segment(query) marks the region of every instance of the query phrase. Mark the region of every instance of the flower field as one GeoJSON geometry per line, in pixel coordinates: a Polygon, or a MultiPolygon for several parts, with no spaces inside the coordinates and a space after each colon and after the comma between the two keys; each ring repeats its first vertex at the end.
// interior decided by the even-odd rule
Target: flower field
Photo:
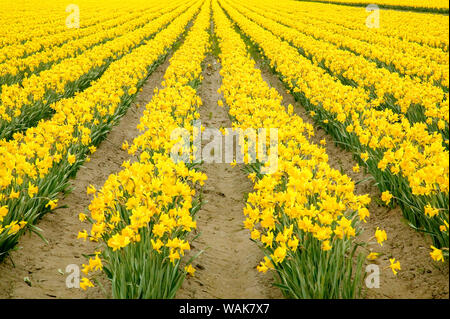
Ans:
{"type": "Polygon", "coordinates": [[[80,1],[70,4],[62,0],[31,1],[21,4],[8,0],[0,0],[0,17],[0,77],[0,298],[113,298],[117,299],[242,298],[347,299],[372,298],[448,298],[449,220],[449,22],[447,1],[381,0],[369,11],[365,1],[176,0],[80,1]]]}

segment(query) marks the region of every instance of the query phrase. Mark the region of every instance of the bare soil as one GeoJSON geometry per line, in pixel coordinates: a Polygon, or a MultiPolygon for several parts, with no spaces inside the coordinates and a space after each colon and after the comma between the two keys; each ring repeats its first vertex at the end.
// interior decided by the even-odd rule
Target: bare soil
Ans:
{"type": "MultiPolygon", "coordinates": [[[[195,277],[187,278],[178,293],[176,298],[235,298],[239,299],[282,298],[281,293],[278,288],[273,287],[271,275],[258,273],[256,267],[264,256],[261,250],[250,239],[250,232],[243,227],[244,216],[243,211],[245,203],[245,194],[252,191],[252,185],[239,164],[233,167],[228,163],[205,163],[201,166],[208,177],[203,190],[206,203],[197,214],[197,225],[200,236],[193,244],[195,248],[190,255],[205,250],[193,263],[196,269],[195,277]]],[[[202,125],[208,128],[231,128],[231,123],[225,107],[219,107],[217,103],[219,96],[217,91],[221,84],[220,65],[212,55],[206,59],[206,66],[203,73],[204,78],[199,94],[203,103],[200,112],[202,125]]],[[[210,141],[202,141],[202,147],[210,141]]]]}
{"type": "MultiPolygon", "coordinates": [[[[103,298],[107,297],[101,288],[97,287],[86,290],[66,287],[66,279],[69,274],[65,273],[66,265],[73,264],[80,266],[88,260],[81,254],[92,254],[95,250],[96,245],[91,242],[77,239],[78,232],[84,229],[90,230],[89,224],[84,224],[79,221],[78,214],[85,211],[92,199],[92,195],[87,195],[86,190],[90,183],[97,188],[101,188],[109,175],[120,171],[123,161],[130,159],[130,155],[121,148],[124,141],[131,142],[139,133],[137,126],[147,103],[151,100],[154,88],[159,87],[166,69],[169,64],[169,57],[150,76],[144,85],[136,100],[121,119],[119,124],[113,128],[106,138],[99,146],[96,152],[92,154],[90,162],[85,162],[77,173],[76,178],[71,181],[73,191],[60,198],[58,203],[60,207],[67,205],[67,208],[60,208],[44,216],[37,225],[48,242],[48,245],[33,233],[27,234],[20,239],[19,245],[20,249],[11,253],[11,257],[0,263],[0,298],[90,298],[103,298]],[[25,276],[32,282],[30,287],[24,280],[25,276]]],[[[104,278],[99,280],[108,292],[109,281],[104,278]]]]}
{"type": "MultiPolygon", "coordinates": [[[[60,197],[59,206],[66,206],[44,216],[38,225],[49,244],[45,244],[36,234],[29,234],[22,237],[19,244],[20,249],[11,253],[11,257],[0,263],[0,298],[104,298],[108,296],[109,287],[107,278],[99,277],[107,292],[98,287],[85,291],[66,287],[66,265],[73,264],[80,266],[87,261],[82,254],[93,253],[96,244],[76,239],[78,232],[89,226],[78,221],[78,214],[85,211],[92,198],[85,193],[89,183],[100,188],[109,175],[119,171],[124,160],[130,159],[130,155],[120,147],[125,140],[130,141],[139,134],[136,127],[143,112],[145,104],[151,100],[154,88],[159,87],[168,64],[168,59],[154,71],[144,86],[136,101],[98,149],[78,172],[76,178],[72,180],[73,192],[60,197]]],[[[252,185],[239,164],[234,167],[227,163],[206,163],[201,166],[208,178],[202,191],[206,203],[197,214],[197,230],[200,235],[192,244],[192,249],[188,257],[205,250],[193,263],[196,270],[195,276],[186,278],[176,298],[283,298],[280,289],[273,287],[273,275],[257,273],[256,267],[263,257],[263,253],[250,239],[249,231],[243,228],[245,194],[252,191],[252,185]]],[[[371,215],[364,225],[360,241],[371,241],[367,249],[382,253],[378,260],[369,262],[380,266],[380,288],[364,289],[362,298],[449,298],[449,264],[433,262],[429,256],[431,241],[407,225],[399,208],[392,209],[379,204],[375,199],[381,196],[372,179],[356,185],[355,190],[358,194],[369,194],[373,200],[369,208],[371,215]],[[386,230],[388,239],[381,248],[371,237],[375,232],[376,226],[386,230]],[[400,261],[402,269],[396,277],[388,267],[392,256],[400,261]]],[[[217,91],[221,84],[220,65],[213,56],[208,56],[203,73],[204,80],[198,92],[204,104],[200,109],[202,125],[210,128],[232,127],[226,108],[219,107],[217,102],[220,97],[217,91]]],[[[324,138],[330,166],[340,170],[356,182],[365,180],[370,176],[362,171],[356,174],[352,169],[356,163],[350,153],[335,145],[331,136],[316,126],[315,136],[310,139],[317,144],[324,138]]],[[[306,122],[313,123],[306,110],[288,93],[279,79],[265,65],[259,65],[264,79],[282,95],[284,105],[293,104],[296,114],[306,122]]],[[[203,146],[210,141],[203,141],[203,146]]]]}
{"type": "MultiPolygon", "coordinates": [[[[355,194],[369,194],[372,199],[369,209],[371,215],[363,226],[363,232],[360,237],[361,241],[366,242],[370,240],[369,251],[382,253],[377,260],[368,262],[379,265],[380,273],[380,288],[363,288],[363,298],[376,299],[384,298],[395,299],[412,299],[449,298],[449,263],[435,262],[429,256],[431,240],[411,228],[404,219],[400,208],[391,209],[383,205],[378,204],[376,198],[380,198],[381,194],[373,179],[355,185],[355,194]],[[382,248],[373,238],[377,226],[386,231],[388,240],[384,242],[382,248]],[[389,258],[396,258],[401,264],[401,270],[395,277],[390,267],[389,258]]],[[[365,180],[371,176],[361,169],[357,174],[352,168],[358,163],[353,159],[351,152],[344,150],[335,144],[333,138],[321,128],[315,125],[315,136],[310,140],[318,145],[322,139],[326,140],[326,149],[329,159],[329,165],[333,168],[340,170],[355,182],[365,180]]],[[[314,124],[308,113],[300,103],[296,102],[295,98],[287,92],[286,88],[276,75],[265,65],[259,65],[264,80],[277,90],[283,98],[284,105],[292,104],[296,114],[308,123],[314,124]]]]}

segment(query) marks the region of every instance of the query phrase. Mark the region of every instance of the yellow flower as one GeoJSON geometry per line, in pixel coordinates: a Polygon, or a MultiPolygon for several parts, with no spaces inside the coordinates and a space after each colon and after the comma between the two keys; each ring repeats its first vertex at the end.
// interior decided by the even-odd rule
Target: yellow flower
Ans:
{"type": "Polygon", "coordinates": [[[366,207],[362,207],[362,208],[358,210],[358,214],[360,218],[360,220],[361,220],[365,222],[366,222],[366,218],[370,216],[370,212],[369,211],[366,207]]]}
{"type": "Polygon", "coordinates": [[[57,206],[58,199],[54,199],[56,200],[51,200],[47,203],[45,207],[50,207],[51,210],[55,209],[57,206]]]}
{"type": "Polygon", "coordinates": [[[425,214],[429,217],[431,218],[439,214],[439,209],[437,209],[430,206],[432,205],[427,204],[424,209],[425,209],[425,214]]]}
{"type": "Polygon", "coordinates": [[[358,173],[360,170],[360,168],[358,164],[356,164],[353,168],[353,172],[354,172],[358,173]]]}
{"type": "Polygon", "coordinates": [[[389,191],[385,191],[384,193],[383,191],[381,198],[386,204],[387,205],[388,205],[390,201],[393,196],[392,195],[389,191]]]}
{"type": "Polygon", "coordinates": [[[400,262],[399,261],[395,262],[395,258],[389,259],[390,261],[390,266],[389,266],[393,272],[394,274],[395,275],[396,275],[398,270],[401,270],[400,262]]]}
{"type": "Polygon", "coordinates": [[[326,240],[322,242],[322,244],[321,248],[323,251],[327,251],[332,249],[332,245],[331,247],[329,240],[326,240]]]}
{"type": "Polygon", "coordinates": [[[369,260],[374,260],[378,258],[379,254],[380,253],[372,252],[371,253],[370,252],[366,258],[369,260]]]}
{"type": "Polygon", "coordinates": [[[184,270],[189,274],[192,276],[194,276],[194,274],[196,270],[190,263],[189,265],[184,267],[184,270]]]}
{"type": "Polygon", "coordinates": [[[266,273],[269,268],[264,264],[266,263],[261,262],[257,267],[257,269],[259,272],[266,273]]]}
{"type": "Polygon", "coordinates": [[[19,197],[20,193],[20,191],[15,192],[14,190],[11,190],[10,197],[10,199],[15,199],[19,197]]]}
{"type": "Polygon", "coordinates": [[[20,221],[19,223],[16,221],[14,221],[4,227],[6,228],[4,229],[8,229],[9,227],[8,235],[13,235],[17,233],[17,232],[25,227],[27,223],[26,221],[20,221]]]}
{"type": "Polygon", "coordinates": [[[0,222],[3,221],[4,217],[7,215],[8,211],[8,206],[1,206],[0,209],[0,222]]]}
{"type": "Polygon", "coordinates": [[[380,230],[378,226],[375,233],[376,241],[381,245],[379,246],[383,246],[383,241],[387,240],[387,235],[385,231],[384,230],[380,230]]]}
{"type": "Polygon", "coordinates": [[[369,159],[369,155],[366,151],[365,153],[363,153],[360,155],[362,160],[365,161],[367,161],[368,157],[369,159]]]}
{"type": "Polygon", "coordinates": [[[273,254],[274,255],[271,255],[275,263],[282,263],[286,256],[287,249],[285,245],[283,245],[281,246],[276,248],[273,254]]]}
{"type": "Polygon", "coordinates": [[[70,165],[71,163],[71,165],[75,163],[76,159],[76,156],[69,153],[68,154],[68,161],[70,165]]]}
{"type": "Polygon", "coordinates": [[[34,196],[38,191],[38,187],[34,185],[30,182],[29,181],[28,192],[29,195],[32,199],[34,196]]]}
{"type": "Polygon", "coordinates": [[[133,87],[128,90],[128,94],[131,95],[135,94],[137,92],[137,88],[135,87],[133,87]]]}
{"type": "Polygon", "coordinates": [[[98,257],[98,253],[94,258],[90,258],[89,261],[89,265],[90,269],[95,271],[100,270],[103,268],[102,262],[100,258],[98,257]]]}
{"type": "Polygon", "coordinates": [[[115,251],[125,247],[130,243],[130,237],[121,235],[122,234],[115,234],[109,239],[107,243],[109,247],[113,248],[113,251],[115,251]]]}
{"type": "Polygon", "coordinates": [[[299,242],[298,238],[294,236],[294,238],[293,239],[289,239],[288,243],[288,247],[293,251],[295,251],[297,249],[299,242]]]}
{"type": "Polygon", "coordinates": [[[440,231],[443,232],[448,231],[449,227],[449,226],[448,222],[444,220],[443,223],[444,221],[444,225],[440,225],[440,231]]]}
{"type": "Polygon", "coordinates": [[[87,193],[88,195],[91,194],[95,194],[96,192],[96,190],[94,186],[90,184],[87,189],[87,193]]]}
{"type": "Polygon", "coordinates": [[[81,287],[84,291],[85,290],[89,287],[94,287],[94,284],[87,278],[85,277],[84,276],[80,282],[80,289],[81,287]]]}
{"type": "Polygon", "coordinates": [[[265,247],[272,247],[272,246],[274,235],[270,230],[267,235],[263,235],[261,238],[261,242],[267,246],[265,247]]]}
{"type": "Polygon", "coordinates": [[[151,243],[154,250],[155,250],[159,253],[161,253],[161,250],[160,250],[162,246],[164,246],[163,242],[159,239],[158,238],[156,242],[152,239],[151,238],[151,243]]]}
{"type": "Polygon", "coordinates": [[[169,258],[173,265],[175,262],[175,260],[180,259],[180,255],[179,255],[178,251],[177,251],[173,249],[171,249],[169,256],[169,258]]]}
{"type": "Polygon", "coordinates": [[[254,240],[259,240],[260,236],[261,236],[259,231],[256,229],[254,229],[251,233],[251,238],[254,240]]]}
{"type": "Polygon", "coordinates": [[[87,239],[88,235],[87,231],[86,230],[82,230],[84,231],[78,233],[77,239],[81,239],[81,238],[85,240],[87,239]]]}
{"type": "Polygon", "coordinates": [[[88,265],[84,264],[82,264],[82,268],[83,266],[82,272],[86,275],[88,275],[91,270],[91,268],[89,264],[88,265]]]}
{"type": "Polygon", "coordinates": [[[434,250],[430,253],[431,258],[436,261],[440,261],[444,262],[444,259],[443,254],[441,249],[437,249],[437,248],[433,246],[429,246],[434,250]]]}

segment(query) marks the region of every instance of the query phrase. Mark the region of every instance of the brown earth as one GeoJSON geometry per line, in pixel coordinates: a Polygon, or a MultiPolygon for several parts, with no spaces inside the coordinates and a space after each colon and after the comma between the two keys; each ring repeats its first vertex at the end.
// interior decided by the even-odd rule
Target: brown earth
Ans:
{"type": "MultiPolygon", "coordinates": [[[[136,127],[144,109],[144,105],[150,101],[155,87],[160,86],[169,58],[150,76],[137,100],[92,156],[90,162],[86,162],[72,181],[73,191],[60,198],[59,206],[68,205],[44,216],[38,225],[48,242],[44,243],[36,234],[22,236],[19,245],[20,249],[11,253],[11,257],[0,263],[0,298],[104,298],[108,296],[109,286],[105,277],[99,278],[105,287],[106,293],[99,287],[92,288],[85,292],[80,289],[67,289],[65,267],[71,263],[80,266],[87,261],[82,255],[94,252],[95,244],[76,239],[77,232],[88,226],[78,221],[78,214],[87,208],[92,198],[86,194],[87,185],[92,184],[98,188],[102,186],[109,174],[120,171],[123,160],[130,159],[130,155],[120,147],[125,140],[131,141],[139,133],[136,127]]],[[[189,256],[205,250],[193,263],[196,269],[195,277],[188,277],[177,294],[177,298],[282,298],[280,290],[273,287],[271,274],[259,274],[255,268],[264,255],[249,238],[249,232],[243,228],[245,195],[252,190],[252,185],[242,170],[242,165],[218,164],[203,164],[202,168],[208,177],[203,189],[205,204],[197,214],[197,221],[199,238],[194,241],[189,256]]],[[[368,248],[383,254],[374,263],[380,266],[380,288],[364,289],[363,298],[449,298],[449,272],[448,263],[439,263],[432,261],[429,255],[430,240],[408,226],[398,208],[391,209],[377,203],[380,193],[371,179],[356,185],[357,194],[367,193],[373,198],[369,208],[371,215],[364,226],[360,241],[370,241],[368,248]],[[381,248],[372,238],[377,226],[387,231],[388,239],[381,248]],[[395,277],[388,266],[392,256],[401,262],[402,270],[395,277]]],[[[218,107],[217,102],[220,96],[216,94],[221,82],[219,73],[220,65],[213,56],[208,56],[203,74],[204,80],[199,92],[203,102],[200,112],[203,126],[212,128],[231,127],[226,108],[218,107]]],[[[340,170],[356,182],[365,180],[371,176],[363,172],[355,173],[352,169],[356,163],[351,154],[335,145],[332,138],[319,127],[311,141],[318,143],[323,139],[327,141],[326,148],[330,166],[340,170]]],[[[277,77],[264,65],[260,65],[264,79],[283,96],[285,105],[294,104],[296,113],[306,122],[313,123],[305,109],[294,100],[277,77]]]]}
{"type": "MultiPolygon", "coordinates": [[[[359,240],[364,242],[371,241],[368,250],[382,253],[377,260],[369,262],[379,265],[380,275],[380,288],[363,289],[363,298],[394,298],[399,299],[408,298],[449,298],[449,263],[435,262],[429,256],[431,240],[411,228],[404,219],[401,211],[398,207],[393,209],[378,204],[376,198],[380,198],[381,193],[375,185],[375,181],[371,179],[355,186],[355,193],[360,194],[369,194],[372,199],[369,209],[371,215],[363,226],[363,232],[359,240]],[[386,231],[388,239],[382,247],[372,238],[377,227],[386,231]],[[396,258],[401,264],[401,270],[395,277],[388,265],[390,265],[389,258],[396,258]]],[[[333,168],[340,170],[355,182],[367,180],[371,175],[364,173],[362,168],[359,173],[354,172],[353,168],[357,163],[353,158],[351,153],[342,149],[335,144],[333,138],[321,128],[315,125],[315,136],[310,139],[318,145],[322,139],[326,140],[326,149],[329,159],[329,165],[333,168]]],[[[261,69],[264,80],[277,90],[283,98],[284,105],[292,104],[296,114],[308,123],[315,124],[307,112],[287,91],[285,87],[278,77],[274,75],[266,65],[260,62],[259,67],[261,69]]]]}
{"type": "MultiPolygon", "coordinates": [[[[151,100],[154,88],[159,87],[166,69],[169,64],[169,57],[150,76],[144,85],[136,100],[121,119],[119,124],[113,128],[106,138],[99,146],[96,152],[92,154],[90,162],[85,162],[77,173],[76,178],[71,181],[73,191],[59,199],[58,205],[68,207],[57,209],[44,216],[37,225],[41,230],[48,243],[43,242],[35,233],[24,235],[19,242],[19,250],[11,253],[11,257],[0,263],[0,298],[106,298],[107,296],[100,287],[90,288],[86,291],[79,289],[66,287],[66,279],[68,275],[65,271],[67,265],[74,264],[80,267],[88,261],[81,254],[92,254],[95,250],[95,244],[76,239],[78,232],[84,229],[90,230],[89,224],[83,224],[78,219],[78,214],[86,210],[92,199],[92,195],[86,195],[86,188],[91,184],[98,188],[102,187],[108,176],[120,170],[123,161],[130,159],[130,155],[121,148],[124,141],[131,142],[139,133],[137,126],[147,103],[151,100]],[[31,287],[24,281],[25,276],[31,281],[31,287]]],[[[108,281],[100,276],[100,281],[108,292],[108,281]]]]}
{"type": "MultiPolygon", "coordinates": [[[[201,168],[208,177],[203,189],[204,197],[207,202],[197,214],[197,226],[200,236],[193,244],[195,248],[190,255],[195,254],[201,250],[205,250],[193,263],[196,269],[195,277],[187,278],[178,293],[176,298],[243,298],[247,299],[266,298],[282,298],[281,292],[276,288],[272,286],[272,279],[270,275],[262,275],[257,272],[256,267],[264,256],[261,250],[250,240],[249,231],[243,228],[244,214],[245,194],[252,191],[251,183],[242,170],[243,166],[239,164],[233,167],[228,163],[204,163],[201,168]]],[[[200,109],[201,123],[207,128],[231,128],[231,123],[226,109],[218,106],[217,102],[219,98],[217,91],[221,84],[220,65],[214,57],[210,56],[205,60],[206,66],[203,73],[204,80],[199,91],[203,104],[200,109]]],[[[202,147],[210,141],[202,140],[202,147]]]]}

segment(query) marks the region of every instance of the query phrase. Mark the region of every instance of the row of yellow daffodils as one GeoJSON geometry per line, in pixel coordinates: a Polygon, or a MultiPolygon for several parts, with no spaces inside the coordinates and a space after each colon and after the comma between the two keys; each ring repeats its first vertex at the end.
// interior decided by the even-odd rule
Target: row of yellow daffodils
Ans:
{"type": "MultiPolygon", "coordinates": [[[[69,57],[74,57],[96,45],[98,45],[122,35],[146,24],[153,19],[168,11],[165,8],[173,10],[175,6],[166,5],[148,10],[136,9],[130,13],[109,19],[109,17],[103,21],[83,29],[77,34],[76,38],[67,39],[63,39],[63,45],[58,45],[46,44],[44,49],[24,57],[9,58],[8,60],[0,64],[0,84],[10,84],[18,82],[29,74],[36,73],[44,69],[48,69],[52,64],[69,57]]],[[[61,35],[56,34],[54,37],[60,41],[61,35]]]]}
{"type": "MultiPolygon", "coordinates": [[[[244,15],[271,32],[295,46],[316,65],[322,66],[333,74],[339,77],[343,83],[365,88],[369,93],[371,107],[377,107],[381,106],[391,108],[397,113],[404,113],[411,123],[420,122],[427,122],[430,131],[440,131],[444,136],[448,135],[449,123],[448,95],[442,89],[427,82],[421,83],[415,78],[401,75],[383,68],[378,68],[377,64],[351,52],[340,49],[336,46],[326,41],[315,40],[316,36],[307,35],[303,25],[296,21],[280,17],[280,13],[272,14],[264,10],[254,9],[257,13],[247,9],[239,3],[234,3],[233,7],[244,15]],[[273,20],[284,23],[278,23],[273,20]]],[[[328,34],[330,38],[340,38],[337,34],[325,29],[321,31],[328,34]]],[[[445,69],[448,74],[448,64],[445,69]]],[[[319,30],[316,26],[315,30],[319,30]]]]}
{"type": "Polygon", "coordinates": [[[118,18],[134,11],[143,10],[156,6],[156,1],[130,0],[126,4],[119,0],[112,0],[107,3],[103,2],[92,3],[88,0],[80,0],[75,3],[67,2],[63,0],[35,0],[24,2],[19,5],[13,0],[0,0],[0,6],[4,9],[0,14],[0,23],[9,27],[0,30],[0,62],[6,61],[4,59],[29,55],[52,46],[61,45],[68,41],[76,39],[91,32],[93,26],[118,18]],[[78,9],[79,17],[79,28],[72,27],[66,23],[73,23],[75,18],[74,5],[78,9]]]}
{"type": "MultiPolygon", "coordinates": [[[[66,7],[70,4],[63,1],[56,1],[49,6],[39,1],[28,1],[29,7],[23,3],[19,6],[16,1],[8,0],[1,0],[2,13],[11,12],[11,16],[7,18],[0,15],[0,24],[9,26],[0,31],[0,62],[11,59],[21,57],[35,53],[53,46],[60,45],[70,40],[75,39],[92,31],[92,27],[106,20],[117,18],[127,10],[127,7],[113,6],[102,7],[97,4],[89,4],[89,2],[84,0],[77,2],[80,10],[80,28],[68,28],[66,24],[66,20],[70,13],[65,11],[66,7]],[[8,11],[8,6],[13,6],[8,11]]],[[[137,9],[137,4],[134,0],[130,5],[133,8],[137,9]]]]}
{"type": "Polygon", "coordinates": [[[402,208],[405,216],[414,226],[430,233],[436,247],[444,249],[444,253],[448,255],[449,237],[448,222],[449,196],[449,155],[441,134],[428,132],[425,122],[412,125],[406,118],[389,110],[376,110],[370,107],[368,93],[362,88],[343,85],[320,67],[312,64],[310,60],[300,55],[297,50],[268,31],[251,21],[234,9],[226,1],[221,1],[228,14],[239,26],[243,33],[259,46],[261,51],[268,59],[272,68],[281,75],[286,85],[311,113],[315,120],[335,138],[337,142],[354,152],[376,180],[381,191],[391,193],[402,208]]]}
{"type": "Polygon", "coordinates": [[[101,77],[88,88],[73,98],[65,99],[54,105],[55,113],[51,120],[41,122],[35,127],[30,128],[24,133],[15,133],[10,141],[0,140],[0,205],[2,213],[8,210],[2,221],[2,232],[0,232],[0,257],[4,255],[17,244],[18,238],[24,231],[12,234],[7,226],[14,222],[26,221],[31,225],[50,208],[54,208],[57,195],[68,186],[68,180],[83,162],[88,152],[95,152],[95,147],[124,113],[147,76],[165,56],[173,45],[184,31],[186,26],[198,10],[200,3],[196,2],[185,11],[172,13],[177,17],[151,40],[111,64],[101,77]]]}
{"type": "MultiPolygon", "coordinates": [[[[377,5],[395,8],[407,8],[430,9],[449,9],[449,2],[445,0],[435,0],[431,1],[427,0],[376,0],[377,5]]],[[[367,5],[372,4],[373,2],[365,0],[317,0],[323,2],[348,4],[367,5]]]]}
{"type": "MultiPolygon", "coordinates": [[[[288,6],[278,5],[275,6],[272,2],[261,1],[252,1],[252,7],[256,7],[263,9],[272,13],[277,12],[279,16],[291,20],[297,18],[297,21],[303,23],[308,22],[308,29],[316,27],[322,29],[327,28],[329,30],[352,39],[361,40],[371,44],[374,44],[382,48],[388,48],[395,53],[401,52],[411,57],[415,56],[429,60],[441,64],[448,65],[449,61],[448,53],[439,48],[436,48],[399,38],[394,37],[388,34],[381,34],[377,32],[378,28],[368,28],[363,17],[355,21],[344,19],[340,16],[341,12],[336,10],[332,16],[324,16],[322,12],[318,12],[311,10],[311,12],[301,12],[293,9],[289,2],[283,1],[288,6]],[[338,23],[342,20],[346,20],[344,24],[338,23]]],[[[382,15],[379,22],[383,24],[385,23],[384,19],[381,19],[382,15]]],[[[447,31],[448,29],[448,20],[447,22],[447,31]]],[[[380,14],[384,15],[384,11],[380,14]]],[[[429,28],[427,26],[422,28],[429,28]]]]}
{"type": "MultiPolygon", "coordinates": [[[[443,86],[448,92],[449,82],[449,56],[440,49],[425,47],[418,44],[412,45],[410,49],[403,52],[394,44],[405,42],[400,40],[388,39],[384,36],[375,37],[366,30],[353,33],[365,35],[372,43],[350,36],[351,31],[335,24],[323,22],[315,23],[307,16],[294,16],[283,15],[278,9],[267,13],[266,1],[257,0],[252,2],[260,7],[258,13],[287,26],[291,29],[290,34],[285,37],[288,41],[303,48],[304,40],[314,38],[310,43],[320,45],[316,38],[329,43],[329,48],[320,48],[323,50],[334,49],[330,44],[336,45],[334,52],[330,53],[334,56],[342,55],[342,58],[336,58],[335,64],[340,63],[343,58],[355,60],[354,52],[361,62],[364,57],[371,61],[375,61],[379,64],[372,62],[370,69],[366,71],[372,74],[378,65],[384,65],[406,77],[410,86],[415,85],[425,93],[434,89],[429,85],[443,86]],[[418,47],[427,52],[431,50],[440,62],[436,62],[428,57],[421,57],[414,54],[418,47]],[[417,77],[425,82],[421,88],[416,79],[413,83],[409,77],[417,77]],[[303,39],[296,41],[291,41],[292,32],[303,39]],[[378,38],[386,39],[387,45],[383,47],[378,38]],[[338,48],[342,49],[340,54],[335,54],[338,48]]],[[[401,78],[396,73],[396,78],[388,80],[395,84],[401,78]]],[[[365,63],[360,62],[356,65],[362,69],[369,66],[360,65],[365,63]]],[[[276,26],[276,35],[280,30],[284,26],[276,26]]],[[[325,53],[317,57],[319,61],[325,53]]],[[[380,79],[383,84],[387,79],[380,79]]],[[[352,61],[351,64],[357,63],[359,61],[352,61]]],[[[443,100],[441,98],[435,104],[443,100]]]]}
{"type": "Polygon", "coordinates": [[[438,48],[448,53],[449,41],[449,21],[448,16],[437,14],[428,14],[395,10],[389,10],[381,9],[379,12],[379,23],[378,28],[367,28],[366,21],[372,12],[367,12],[365,8],[358,8],[350,6],[333,5],[315,2],[311,2],[287,0],[279,0],[276,7],[272,4],[268,5],[277,8],[283,12],[287,12],[302,19],[303,16],[307,17],[311,17],[312,23],[314,19],[318,19],[337,25],[343,26],[350,29],[364,31],[372,35],[383,35],[395,39],[399,39],[410,42],[422,44],[426,47],[438,48]]]}
{"type": "MultiPolygon", "coordinates": [[[[370,201],[369,195],[354,195],[354,184],[349,177],[330,167],[325,149],[310,142],[308,138],[314,134],[312,125],[303,122],[301,118],[293,113],[293,106],[289,105],[286,110],[282,103],[282,97],[264,81],[259,70],[247,52],[246,45],[236,32],[218,4],[214,0],[213,13],[215,31],[219,41],[222,82],[220,91],[223,95],[231,116],[235,119],[233,126],[240,129],[278,128],[278,141],[274,144],[278,147],[277,162],[270,153],[264,166],[261,161],[252,164],[248,162],[248,157],[244,158],[249,174],[254,183],[254,192],[249,194],[244,213],[247,217],[243,225],[251,231],[251,238],[259,244],[266,256],[258,267],[258,271],[265,272],[269,269],[275,269],[281,289],[287,297],[302,298],[354,298],[360,294],[363,259],[362,254],[353,260],[356,237],[360,231],[359,224],[370,216],[366,206],[370,201]],[[272,174],[263,174],[263,167],[276,168],[272,174]]],[[[377,239],[380,244],[386,237],[384,231],[378,230],[377,239]]],[[[243,149],[248,149],[255,141],[248,138],[243,149]]],[[[260,159],[266,154],[257,154],[260,159]]]]}
{"type": "MultiPolygon", "coordinates": [[[[182,162],[175,163],[170,156],[171,149],[177,141],[171,139],[172,132],[178,128],[184,128],[192,132],[194,120],[199,118],[197,108],[202,104],[192,84],[201,81],[201,64],[209,48],[210,2],[204,1],[201,10],[184,42],[170,60],[170,64],[164,76],[163,88],[155,91],[151,102],[147,105],[138,127],[146,132],[135,138],[129,150],[129,154],[139,154],[139,160],[133,163],[127,161],[123,163],[124,170],[110,175],[98,193],[92,186],[87,190],[95,195],[89,207],[90,215],[81,214],[81,221],[86,219],[93,224],[89,236],[86,230],[79,233],[78,237],[101,242],[100,251],[84,265],[83,272],[87,274],[102,268],[112,281],[112,298],[173,298],[187,272],[193,274],[194,268],[189,264],[184,271],[179,271],[180,261],[186,250],[190,250],[190,245],[186,237],[196,226],[194,216],[200,205],[194,188],[203,182],[207,176],[195,170],[193,165],[182,162]]],[[[87,276],[83,281],[88,286],[93,286],[87,276]]]]}
{"type": "MultiPolygon", "coordinates": [[[[133,31],[127,32],[111,41],[94,47],[73,58],[66,59],[41,73],[33,75],[19,83],[3,87],[1,94],[0,115],[0,138],[10,138],[14,132],[23,130],[36,124],[39,120],[48,116],[52,108],[57,108],[59,99],[71,96],[76,92],[82,90],[93,80],[99,77],[112,61],[116,60],[136,47],[142,44],[187,8],[186,4],[161,10],[162,13],[156,13],[156,19],[133,31]]],[[[142,22],[149,19],[155,18],[155,14],[151,13],[142,22]]]]}

